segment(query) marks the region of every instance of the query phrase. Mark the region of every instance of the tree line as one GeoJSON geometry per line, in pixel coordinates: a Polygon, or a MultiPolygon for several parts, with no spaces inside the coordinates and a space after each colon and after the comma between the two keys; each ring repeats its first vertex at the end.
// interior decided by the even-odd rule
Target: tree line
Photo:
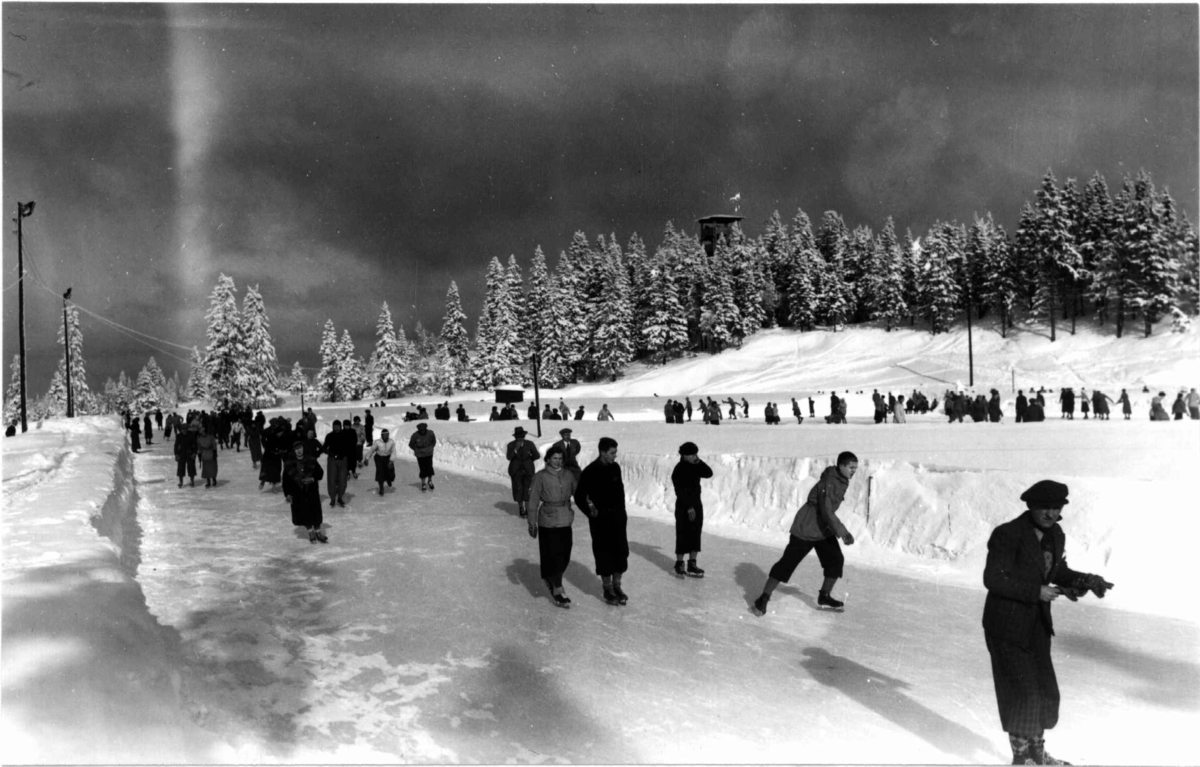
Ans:
{"type": "MultiPolygon", "coordinates": [[[[331,320],[326,321],[319,346],[320,366],[312,377],[296,361],[289,372],[279,370],[262,294],[249,287],[239,310],[233,280],[222,273],[210,297],[204,353],[194,346],[189,381],[167,380],[152,357],[132,384],[123,372],[96,394],[88,389],[77,309],[68,308],[73,394],[80,414],[171,407],[182,399],[240,401],[254,407],[272,406],[280,388],[333,402],[531,383],[535,363],[540,383],[548,387],[616,377],[634,360],[661,362],[686,354],[738,346],[761,328],[842,329],[849,324],[874,322],[888,330],[920,322],[937,335],[970,313],[978,320],[992,314],[1005,335],[1021,314],[1049,323],[1052,341],[1063,324],[1073,333],[1080,318],[1113,325],[1119,338],[1137,321],[1147,337],[1158,322],[1171,316],[1174,330],[1185,330],[1200,304],[1200,256],[1195,229],[1166,190],[1157,191],[1148,172],[1125,178],[1115,197],[1097,171],[1080,190],[1074,178],[1061,185],[1048,170],[1012,236],[988,214],[967,223],[936,221],[918,238],[907,228],[902,238],[890,216],[877,233],[863,224],[850,229],[836,211],[825,211],[817,229],[802,209],[786,223],[776,210],[753,239],[734,223],[707,252],[698,238],[667,224],[653,253],[635,232],[622,247],[615,234],[590,239],[577,231],[551,271],[540,245],[533,252],[527,279],[515,257],[490,260],[473,344],[456,281],[449,283],[440,333],[432,335],[417,322],[411,342],[383,302],[377,322],[374,348],[364,359],[346,328],[339,337],[331,320]]],[[[34,403],[34,415],[66,412],[65,354],[46,394],[34,403]]],[[[10,384],[4,412],[15,413],[16,384],[10,384]]]]}

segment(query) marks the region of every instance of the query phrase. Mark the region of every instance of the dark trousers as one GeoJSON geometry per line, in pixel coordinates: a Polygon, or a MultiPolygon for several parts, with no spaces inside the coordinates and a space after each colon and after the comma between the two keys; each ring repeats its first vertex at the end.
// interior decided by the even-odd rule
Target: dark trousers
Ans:
{"type": "Polygon", "coordinates": [[[562,586],[562,577],[569,564],[573,543],[573,535],[571,526],[559,527],[538,527],[538,542],[540,558],[540,567],[541,577],[549,582],[554,589],[562,586]]]}
{"type": "Polygon", "coordinates": [[[1058,721],[1060,694],[1051,658],[1051,636],[1039,618],[1028,647],[1001,640],[985,632],[986,645],[989,651],[1000,718],[1003,730],[1011,734],[1028,737],[1040,735],[1045,730],[1053,728],[1058,721]]]}
{"type": "Polygon", "coordinates": [[[348,459],[329,456],[327,463],[327,469],[326,474],[327,488],[331,501],[343,496],[347,487],[348,467],[348,459]]]}
{"type": "Polygon", "coordinates": [[[625,572],[628,568],[629,547],[627,537],[627,516],[625,510],[602,510],[597,517],[587,516],[592,542],[592,549],[595,560],[595,572],[602,577],[625,572]]]}
{"type": "Polygon", "coordinates": [[[519,503],[523,503],[528,501],[532,476],[523,472],[510,475],[513,500],[519,503]]]}
{"type": "Polygon", "coordinates": [[[675,553],[678,555],[701,551],[701,536],[703,524],[703,510],[698,504],[694,507],[696,512],[694,520],[688,520],[687,508],[675,510],[676,534],[675,553]]]}
{"type": "Polygon", "coordinates": [[[188,477],[193,478],[196,476],[196,459],[194,454],[184,458],[177,458],[177,477],[182,478],[185,474],[185,470],[188,477]]]}
{"type": "Polygon", "coordinates": [[[417,459],[419,470],[419,478],[424,479],[433,477],[435,473],[433,467],[433,456],[418,456],[417,459]]]}
{"type": "Polygon", "coordinates": [[[780,582],[789,582],[796,568],[809,552],[815,549],[825,577],[834,578],[841,578],[843,574],[844,557],[837,539],[832,537],[817,541],[802,540],[792,535],[779,561],[772,566],[769,576],[780,582]]]}

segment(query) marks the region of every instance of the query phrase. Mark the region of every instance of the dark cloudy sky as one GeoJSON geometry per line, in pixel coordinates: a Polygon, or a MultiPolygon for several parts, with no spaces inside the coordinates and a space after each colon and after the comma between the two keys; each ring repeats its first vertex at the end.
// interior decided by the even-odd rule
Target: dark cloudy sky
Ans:
{"type": "MultiPolygon", "coordinates": [[[[574,232],[615,233],[622,245],[635,230],[654,248],[668,219],[690,231],[699,215],[731,211],[735,192],[751,235],[776,208],[788,219],[801,207],[816,221],[829,209],[877,229],[888,214],[918,235],[934,222],[990,212],[1011,228],[1048,167],[1062,180],[1102,172],[1115,192],[1124,176],[1145,167],[1197,221],[1197,5],[902,6],[752,5],[135,5],[3,3],[3,204],[11,220],[17,201],[36,200],[36,213],[24,222],[26,252],[46,290],[33,283],[26,290],[31,393],[44,391],[60,351],[55,342],[63,289],[72,285],[79,305],[108,319],[171,343],[204,346],[204,313],[218,272],[262,289],[282,365],[316,365],[320,330],[327,318],[350,330],[362,355],[370,353],[380,303],[386,300],[410,335],[418,319],[437,332],[450,279],[457,279],[473,331],[488,260],[515,254],[524,268],[539,244],[553,263],[574,232]]],[[[123,368],[133,376],[152,353],[169,372],[176,361],[84,314],[85,352],[94,389],[123,368]]],[[[16,346],[16,241],[9,226],[3,241],[4,379],[16,346]]]]}

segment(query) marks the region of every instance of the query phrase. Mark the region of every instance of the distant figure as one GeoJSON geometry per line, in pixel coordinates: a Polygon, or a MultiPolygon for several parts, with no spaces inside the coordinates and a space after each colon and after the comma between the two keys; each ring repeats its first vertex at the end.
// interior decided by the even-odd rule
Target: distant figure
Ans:
{"type": "Polygon", "coordinates": [[[1190,391],[1187,398],[1187,404],[1189,411],[1191,420],[1200,420],[1200,393],[1197,393],[1196,389],[1193,387],[1190,391]]]}
{"type": "Polygon", "coordinates": [[[141,425],[139,419],[135,418],[127,418],[128,428],[130,432],[131,442],[131,450],[135,453],[139,453],[141,449],[141,425]]]}
{"type": "Polygon", "coordinates": [[[147,446],[151,446],[152,442],[153,426],[151,416],[151,414],[148,410],[144,415],[144,430],[147,446]]]}
{"type": "Polygon", "coordinates": [[[215,487],[218,472],[217,439],[211,434],[203,430],[197,440],[197,450],[200,463],[201,477],[205,479],[205,487],[215,487]]]}
{"type": "Polygon", "coordinates": [[[1122,390],[1117,402],[1122,405],[1122,410],[1125,420],[1130,420],[1132,412],[1131,402],[1125,389],[1122,390]]]}
{"type": "Polygon", "coordinates": [[[559,431],[561,439],[555,445],[560,446],[563,451],[563,467],[575,474],[577,479],[581,473],[581,468],[577,458],[581,451],[581,443],[576,439],[572,438],[572,428],[565,427],[559,431]]]}
{"type": "Polygon", "coordinates": [[[1015,404],[1015,422],[1020,423],[1024,422],[1027,413],[1028,405],[1028,401],[1022,390],[1019,389],[1015,404]]]}
{"type": "Polygon", "coordinates": [[[685,396],[685,408],[688,422],[692,421],[693,407],[690,398],[690,396],[685,396]]]}
{"type": "Polygon", "coordinates": [[[810,418],[815,418],[815,402],[811,395],[808,399],[808,403],[810,415],[810,418]]]}
{"type": "Polygon", "coordinates": [[[365,457],[366,461],[374,460],[376,470],[375,479],[378,485],[378,495],[383,496],[385,482],[390,488],[395,478],[393,458],[396,445],[395,441],[390,440],[389,430],[385,428],[381,430],[380,439],[376,440],[368,450],[365,457]]]}
{"type": "Polygon", "coordinates": [[[580,405],[576,411],[574,415],[574,420],[578,421],[582,421],[584,419],[585,409],[583,405],[580,405]]]}
{"type": "Polygon", "coordinates": [[[607,404],[603,404],[601,410],[599,411],[597,419],[600,421],[611,421],[615,419],[609,409],[607,404]]]}
{"type": "Polygon", "coordinates": [[[906,423],[906,408],[904,395],[898,395],[892,407],[893,424],[902,424],[906,423]]]}

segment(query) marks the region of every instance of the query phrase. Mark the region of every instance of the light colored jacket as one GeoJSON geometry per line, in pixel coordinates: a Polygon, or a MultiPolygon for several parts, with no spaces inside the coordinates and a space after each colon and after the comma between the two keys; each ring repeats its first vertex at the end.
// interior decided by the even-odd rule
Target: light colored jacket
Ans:
{"type": "Polygon", "coordinates": [[[368,450],[364,457],[364,461],[369,461],[375,455],[391,459],[397,444],[395,440],[389,439],[386,443],[381,439],[376,439],[368,450]]]}
{"type": "Polygon", "coordinates": [[[573,524],[574,512],[571,503],[577,484],[575,474],[565,468],[555,471],[547,467],[537,472],[531,482],[529,499],[537,508],[537,524],[542,527],[569,527],[573,524]]]}

